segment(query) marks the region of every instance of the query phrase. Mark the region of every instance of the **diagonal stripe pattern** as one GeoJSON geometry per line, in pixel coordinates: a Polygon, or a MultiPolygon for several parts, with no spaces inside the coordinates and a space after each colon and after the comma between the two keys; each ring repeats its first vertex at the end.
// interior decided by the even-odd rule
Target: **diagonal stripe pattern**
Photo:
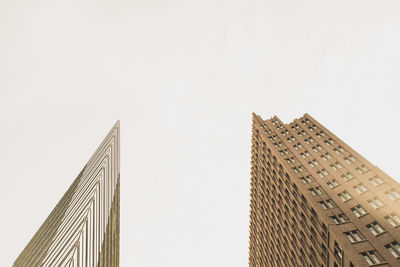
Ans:
{"type": "Polygon", "coordinates": [[[84,267],[88,266],[95,267],[110,267],[119,266],[119,234],[120,168],[120,126],[118,121],[114,126],[90,159],[73,183],[14,263],[13,267],[49,266],[84,267]]]}

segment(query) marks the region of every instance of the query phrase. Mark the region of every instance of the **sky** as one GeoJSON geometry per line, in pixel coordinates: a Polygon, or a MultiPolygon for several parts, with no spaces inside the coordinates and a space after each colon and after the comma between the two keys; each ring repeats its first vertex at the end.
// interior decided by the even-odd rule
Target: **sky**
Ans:
{"type": "Polygon", "coordinates": [[[307,112],[370,161],[399,182],[400,174],[397,153],[400,149],[400,125],[397,121],[400,111],[400,1],[345,0],[329,1],[212,0],[194,1],[121,0],[107,1],[1,0],[0,8],[0,114],[2,149],[0,156],[1,175],[0,266],[10,266],[49,214],[115,122],[121,120],[121,267],[160,267],[246,266],[248,262],[250,156],[251,134],[251,115],[253,111],[267,119],[277,114],[284,122],[289,122],[307,112]]]}

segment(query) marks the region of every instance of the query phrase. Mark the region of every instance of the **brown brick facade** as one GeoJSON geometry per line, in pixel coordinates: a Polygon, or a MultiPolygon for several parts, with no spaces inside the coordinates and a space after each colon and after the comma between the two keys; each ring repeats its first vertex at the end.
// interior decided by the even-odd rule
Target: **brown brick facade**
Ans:
{"type": "Polygon", "coordinates": [[[307,114],[289,124],[284,124],[276,116],[266,121],[254,114],[252,133],[250,240],[249,267],[268,266],[346,266],[400,266],[400,185],[378,168],[369,162],[314,119],[307,114]]]}

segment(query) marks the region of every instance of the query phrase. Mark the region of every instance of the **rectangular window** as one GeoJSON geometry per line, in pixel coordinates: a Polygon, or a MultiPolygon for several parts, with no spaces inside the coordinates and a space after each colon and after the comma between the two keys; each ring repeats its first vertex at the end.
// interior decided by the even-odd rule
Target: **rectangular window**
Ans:
{"type": "Polygon", "coordinates": [[[378,264],[382,262],[380,255],[379,257],[376,251],[369,251],[367,252],[361,253],[361,254],[364,259],[369,265],[373,265],[378,264]]]}
{"type": "Polygon", "coordinates": [[[387,216],[385,216],[385,219],[394,227],[396,227],[400,225],[400,218],[396,213],[392,213],[387,216]]]}
{"type": "Polygon", "coordinates": [[[395,190],[396,189],[392,189],[390,190],[385,192],[385,193],[390,199],[394,201],[395,200],[396,200],[400,198],[400,193],[395,190]]]}
{"type": "Polygon", "coordinates": [[[353,178],[355,177],[349,172],[344,173],[346,174],[341,175],[341,178],[343,178],[343,180],[348,181],[352,179],[353,178]]]}
{"type": "Polygon", "coordinates": [[[358,230],[356,230],[347,232],[344,233],[351,243],[359,242],[365,240],[365,239],[358,230]]]}
{"type": "Polygon", "coordinates": [[[378,223],[376,221],[372,223],[367,225],[367,227],[374,236],[375,234],[375,236],[380,234],[384,232],[385,232],[384,228],[378,223]]]}
{"type": "Polygon", "coordinates": [[[313,197],[314,196],[318,195],[317,194],[314,189],[315,188],[312,188],[308,190],[312,193],[313,197]]]}
{"type": "Polygon", "coordinates": [[[319,195],[324,193],[322,188],[319,186],[315,188],[315,191],[318,193],[316,194],[320,194],[319,195]]]}
{"type": "Polygon", "coordinates": [[[340,193],[339,192],[338,197],[344,202],[352,198],[350,194],[346,191],[344,191],[340,193]]]}
{"type": "Polygon", "coordinates": [[[375,186],[377,186],[383,183],[383,181],[380,177],[376,176],[373,177],[368,179],[370,180],[369,181],[375,186]]]}
{"type": "Polygon", "coordinates": [[[400,256],[400,245],[395,241],[385,246],[388,251],[396,258],[399,258],[400,256]]]}
{"type": "Polygon", "coordinates": [[[368,202],[374,209],[377,209],[383,206],[384,204],[376,197],[372,198],[374,199],[369,199],[368,202]]]}
{"type": "Polygon", "coordinates": [[[340,185],[334,178],[333,181],[332,179],[329,183],[328,181],[327,184],[329,187],[330,188],[332,189],[340,185]]]}
{"type": "Polygon", "coordinates": [[[334,244],[334,255],[340,259],[341,262],[343,258],[343,251],[339,244],[335,241],[334,244]]]}
{"type": "Polygon", "coordinates": [[[319,202],[324,209],[326,209],[331,208],[331,209],[335,207],[333,206],[335,206],[333,201],[328,199],[329,200],[323,201],[321,201],[319,202]]]}
{"type": "Polygon", "coordinates": [[[358,184],[353,187],[358,194],[361,194],[367,191],[367,188],[361,183],[358,184]]]}
{"type": "Polygon", "coordinates": [[[349,221],[348,217],[344,214],[340,214],[336,216],[332,216],[330,217],[334,222],[335,224],[339,224],[348,222],[349,221]]]}
{"type": "Polygon", "coordinates": [[[369,170],[365,165],[361,165],[361,167],[360,167],[363,173],[364,172],[365,172],[369,170]]]}
{"type": "Polygon", "coordinates": [[[328,207],[332,209],[333,207],[334,209],[335,205],[333,201],[329,199],[325,201],[328,207]]]}
{"type": "Polygon", "coordinates": [[[352,208],[351,209],[352,212],[358,217],[360,217],[368,213],[365,210],[361,205],[358,205],[352,208]]]}

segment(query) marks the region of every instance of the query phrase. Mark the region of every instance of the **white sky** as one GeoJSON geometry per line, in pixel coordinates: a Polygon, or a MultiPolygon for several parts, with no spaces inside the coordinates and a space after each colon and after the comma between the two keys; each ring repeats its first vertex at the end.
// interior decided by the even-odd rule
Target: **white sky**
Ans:
{"type": "Polygon", "coordinates": [[[181,267],[227,266],[242,267],[247,265],[249,197],[251,113],[255,112],[266,118],[276,114],[286,123],[307,112],[372,162],[399,181],[400,167],[396,151],[400,150],[399,126],[400,104],[400,1],[358,0],[319,1],[221,0],[186,1],[124,0],[104,1],[2,0],[0,4],[0,112],[2,151],[0,155],[1,175],[0,266],[10,266],[48,215],[117,119],[121,119],[121,266],[156,267],[162,266],[181,267]]]}

